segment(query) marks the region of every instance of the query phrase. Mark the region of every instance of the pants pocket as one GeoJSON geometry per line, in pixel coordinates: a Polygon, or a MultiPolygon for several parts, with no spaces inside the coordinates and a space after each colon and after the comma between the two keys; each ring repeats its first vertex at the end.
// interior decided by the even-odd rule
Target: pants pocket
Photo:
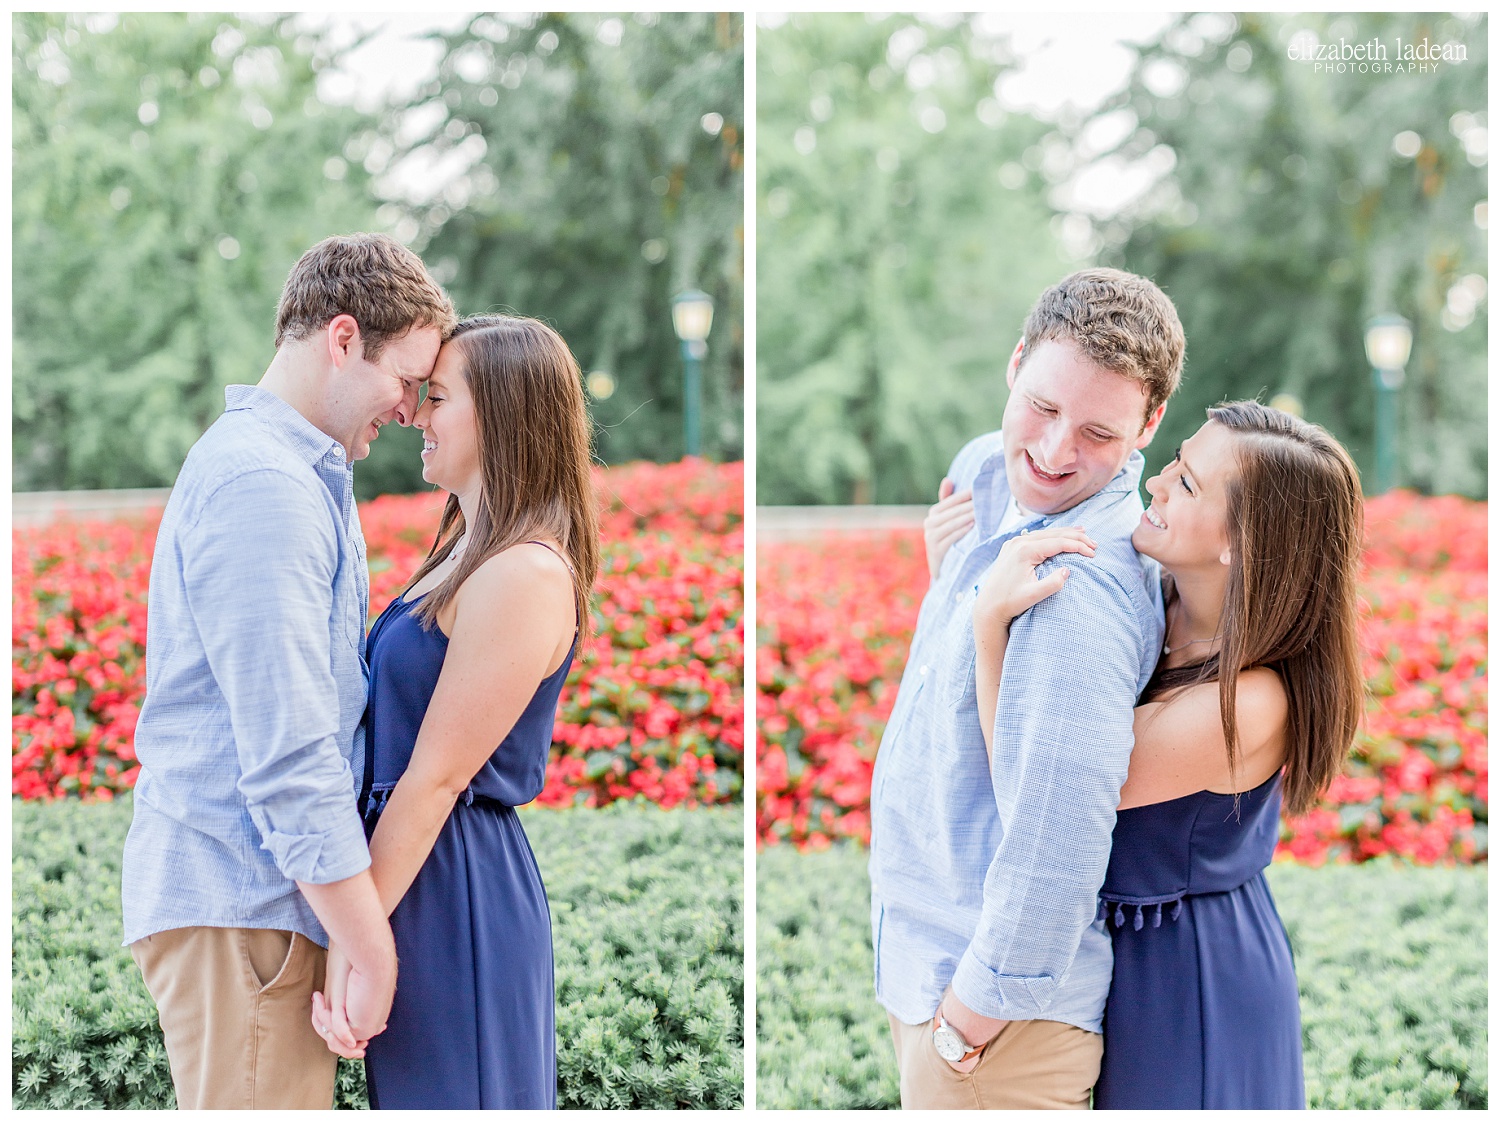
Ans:
{"type": "Polygon", "coordinates": [[[297,953],[299,940],[296,933],[271,929],[243,930],[242,935],[246,961],[258,995],[268,994],[293,975],[293,961],[297,953]]]}

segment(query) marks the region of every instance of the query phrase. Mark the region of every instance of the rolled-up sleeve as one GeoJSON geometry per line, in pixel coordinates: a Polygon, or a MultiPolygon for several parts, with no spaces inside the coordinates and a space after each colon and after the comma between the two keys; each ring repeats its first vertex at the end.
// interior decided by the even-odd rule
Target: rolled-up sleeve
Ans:
{"type": "Polygon", "coordinates": [[[339,745],[339,695],[330,666],[330,641],[344,641],[341,628],[330,628],[339,551],[338,533],[327,498],[313,484],[278,469],[263,469],[237,476],[206,498],[203,512],[184,537],[184,579],[188,603],[211,669],[227,703],[241,773],[237,784],[264,845],[284,877],[319,885],[351,877],[369,866],[369,855],[354,799],[351,769],[339,745]]]}
{"type": "MultiPolygon", "coordinates": [[[[1068,554],[1069,580],[1062,590],[1013,621],[1005,658],[991,767],[1002,838],[986,873],[981,919],[952,979],[953,991],[966,1006],[983,1015],[1003,1019],[1032,1019],[1043,1016],[1096,914],[1097,896],[1106,872],[1117,805],[1133,746],[1133,712],[1141,671],[1141,640],[1130,598],[1110,576],[1068,554]]],[[[1039,577],[1062,562],[1055,559],[1039,569],[1039,577]]]]}

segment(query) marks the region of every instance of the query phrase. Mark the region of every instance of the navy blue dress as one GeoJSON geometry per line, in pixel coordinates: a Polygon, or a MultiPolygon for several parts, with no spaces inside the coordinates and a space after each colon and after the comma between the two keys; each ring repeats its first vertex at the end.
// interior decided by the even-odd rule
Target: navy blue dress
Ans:
{"type": "MultiPolygon", "coordinates": [[[[370,1103],[373,1109],[441,1109],[556,1108],[553,962],[549,908],[540,874],[515,809],[542,791],[559,695],[572,660],[572,651],[557,670],[543,680],[518,722],[471,782],[442,829],[427,860],[390,918],[399,962],[397,988],[386,1031],[368,1043],[365,1064],[370,1103]]],[[[414,605],[398,598],[381,615],[369,634],[370,690],[365,719],[367,758],[364,807],[367,834],[372,834],[389,794],[408,765],[417,735],[440,673],[448,643],[440,628],[423,629],[411,613],[414,605]]]]}
{"type": "Polygon", "coordinates": [[[1093,1103],[1096,1109],[1301,1109],[1305,1107],[1298,991],[1290,946],[1264,877],[1279,835],[1280,775],[1239,796],[1238,817],[1234,797],[1206,792],[1119,812],[1101,903],[1113,939],[1114,973],[1104,1017],[1104,1054],[1093,1103]]]}

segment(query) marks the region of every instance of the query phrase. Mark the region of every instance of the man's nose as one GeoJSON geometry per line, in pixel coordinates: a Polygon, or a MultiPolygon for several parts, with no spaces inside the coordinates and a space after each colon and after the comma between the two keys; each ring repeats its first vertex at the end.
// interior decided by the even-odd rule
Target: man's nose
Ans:
{"type": "Polygon", "coordinates": [[[1041,444],[1044,455],[1047,457],[1046,469],[1052,471],[1060,471],[1071,467],[1075,458],[1075,442],[1070,431],[1064,426],[1052,425],[1044,432],[1041,444]]]}
{"type": "Polygon", "coordinates": [[[412,425],[419,407],[418,401],[419,389],[412,388],[404,391],[401,402],[397,407],[396,418],[399,424],[404,427],[408,427],[412,425]]]}

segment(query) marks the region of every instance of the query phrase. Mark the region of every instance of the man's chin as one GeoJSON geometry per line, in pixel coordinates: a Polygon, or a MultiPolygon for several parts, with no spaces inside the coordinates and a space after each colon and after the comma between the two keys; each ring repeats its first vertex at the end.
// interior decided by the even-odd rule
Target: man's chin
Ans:
{"type": "Polygon", "coordinates": [[[1027,465],[1023,461],[1007,464],[1007,478],[1014,499],[1023,509],[1034,514],[1051,515],[1068,509],[1080,500],[1074,496],[1061,494],[1059,489],[1041,487],[1031,479],[1027,465]]]}
{"type": "Polygon", "coordinates": [[[1025,511],[1038,515],[1052,515],[1064,511],[1077,504],[1079,500],[1071,496],[1061,497],[1054,493],[1049,493],[1023,483],[1021,487],[1012,486],[1012,494],[1016,501],[1025,511]]]}

